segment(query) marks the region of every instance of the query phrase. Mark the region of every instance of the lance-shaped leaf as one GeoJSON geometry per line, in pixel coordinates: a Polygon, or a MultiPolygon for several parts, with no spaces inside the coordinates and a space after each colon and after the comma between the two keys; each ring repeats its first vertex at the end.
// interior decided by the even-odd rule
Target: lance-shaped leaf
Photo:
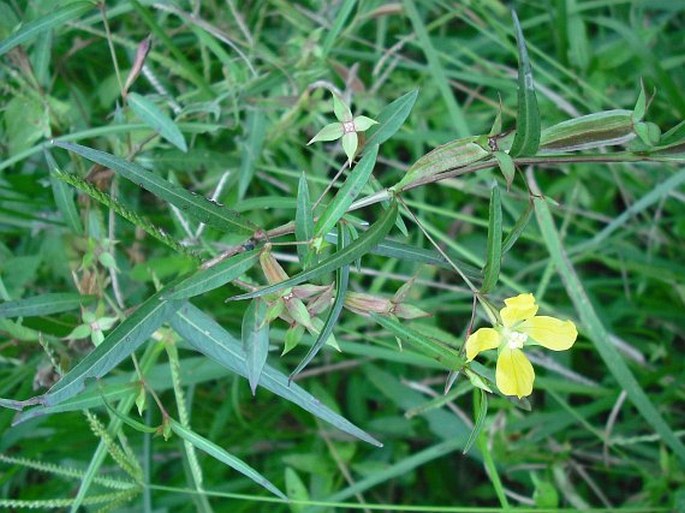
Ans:
{"type": "Polygon", "coordinates": [[[540,116],[536,97],[532,70],[520,24],[516,12],[512,10],[512,16],[514,24],[517,44],[519,62],[518,73],[518,110],[516,130],[516,134],[509,153],[513,157],[534,155],[537,151],[540,143],[540,116]]]}
{"type": "Polygon", "coordinates": [[[163,138],[185,153],[188,149],[183,134],[173,120],[168,116],[156,105],[148,99],[136,93],[129,93],[127,97],[128,104],[137,117],[163,138]]]}
{"type": "Polygon", "coordinates": [[[44,394],[13,405],[3,404],[20,410],[24,406],[35,404],[42,404],[46,406],[53,406],[78,394],[85,386],[86,380],[103,376],[136,350],[141,345],[181,306],[182,302],[178,301],[170,301],[162,299],[163,290],[152,296],[138,307],[136,311],[118,325],[105,339],[101,344],[96,347],[44,394]]]}
{"type": "Polygon", "coordinates": [[[191,192],[156,175],[138,164],[130,162],[105,152],[72,143],[53,141],[54,145],[76,153],[87,159],[113,170],[161,199],[167,201],[201,222],[222,230],[246,233],[253,233],[259,230],[258,226],[246,219],[237,212],[191,192]]]}
{"type": "MultiPolygon", "coordinates": [[[[344,305],[349,281],[349,264],[340,267],[336,272],[336,292],[335,299],[323,326],[318,335],[314,343],[306,355],[291,374],[290,380],[302,371],[316,355],[320,349],[324,346],[332,332],[344,305]]],[[[344,224],[340,224],[338,228],[338,251],[342,251],[349,244],[349,235],[344,224]]]]}
{"type": "Polygon", "coordinates": [[[313,213],[312,204],[310,198],[309,189],[306,177],[303,171],[299,181],[297,196],[295,224],[295,235],[298,242],[297,250],[301,265],[305,268],[309,267],[309,260],[312,253],[309,243],[313,237],[314,229],[313,213]]]}
{"type": "Polygon", "coordinates": [[[164,299],[187,299],[212,290],[222,286],[239,277],[250,269],[255,264],[259,257],[259,251],[253,250],[235,255],[213,266],[206,268],[201,268],[191,275],[183,279],[175,285],[166,289],[167,291],[164,295],[164,299]]]}
{"type": "MultiPolygon", "coordinates": [[[[187,302],[170,321],[171,326],[195,349],[216,361],[231,371],[244,377],[247,375],[245,356],[242,349],[241,342],[210,317],[187,302]]],[[[302,408],[346,433],[377,446],[381,446],[380,442],[326,406],[295,383],[290,384],[286,375],[266,364],[263,368],[259,380],[259,385],[302,408]]]]}
{"type": "Polygon", "coordinates": [[[244,315],[242,323],[242,342],[246,360],[247,375],[251,390],[254,396],[264,366],[267,360],[269,343],[269,324],[266,317],[267,311],[267,303],[259,298],[250,303],[244,315]]]}
{"type": "Polygon", "coordinates": [[[320,216],[314,228],[314,237],[320,237],[329,232],[342,217],[357,197],[367,183],[372,172],[375,164],[378,152],[378,145],[376,145],[365,153],[364,157],[359,162],[350,173],[348,177],[331,202],[320,216]]]}
{"type": "Polygon", "coordinates": [[[417,88],[395,100],[387,106],[378,114],[377,118],[378,124],[370,128],[367,134],[367,140],[365,148],[365,152],[375,145],[380,145],[392,137],[401,127],[409,115],[416,101],[418,93],[417,88]]]}
{"type": "Polygon", "coordinates": [[[255,298],[276,292],[285,288],[291,287],[335,270],[354,261],[358,258],[371,251],[389,232],[394,224],[398,209],[397,203],[393,202],[392,206],[386,210],[376,223],[357,239],[343,250],[337,252],[320,262],[315,266],[288,279],[245,294],[237,295],[226,300],[230,301],[255,298]]]}
{"type": "Polygon", "coordinates": [[[220,446],[191,430],[184,427],[177,421],[170,419],[170,426],[173,432],[197,448],[213,457],[231,467],[265,488],[275,495],[287,501],[287,497],[280,490],[261,474],[242,460],[232,455],[220,446]]]}
{"type": "Polygon", "coordinates": [[[39,35],[47,32],[56,27],[62,26],[93,8],[93,4],[89,2],[74,2],[63,7],[53,10],[48,14],[23,25],[6,39],[0,43],[0,56],[6,53],[10,50],[18,45],[31,40],[39,35]]]}
{"type": "Polygon", "coordinates": [[[24,317],[50,315],[76,309],[83,305],[92,303],[95,298],[94,296],[82,295],[75,293],[49,293],[39,296],[0,303],[0,318],[13,317],[24,317]]]}

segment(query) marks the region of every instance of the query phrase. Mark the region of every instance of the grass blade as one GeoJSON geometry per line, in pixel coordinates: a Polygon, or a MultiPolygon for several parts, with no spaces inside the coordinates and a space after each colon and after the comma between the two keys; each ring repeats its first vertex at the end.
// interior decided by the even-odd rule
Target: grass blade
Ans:
{"type": "Polygon", "coordinates": [[[513,157],[534,155],[539,148],[541,127],[540,122],[540,116],[536,96],[532,70],[520,24],[516,12],[512,10],[512,16],[515,28],[519,62],[518,75],[518,110],[516,132],[509,154],[513,157]]]}
{"type": "Polygon", "coordinates": [[[322,58],[326,59],[336,41],[343,29],[357,1],[358,0],[345,0],[337,11],[335,19],[331,28],[327,33],[326,39],[324,41],[322,47],[322,58]]]}
{"type": "Polygon", "coordinates": [[[533,204],[529,202],[525,210],[519,217],[509,233],[506,237],[502,244],[502,254],[504,254],[510,250],[522,234],[528,224],[533,212],[533,204]]]}
{"type": "Polygon", "coordinates": [[[164,112],[151,101],[144,97],[136,93],[132,92],[127,95],[127,103],[139,119],[149,126],[163,138],[185,153],[188,149],[183,134],[173,120],[167,116],[164,112]]]}
{"type": "Polygon", "coordinates": [[[354,262],[358,258],[371,251],[389,232],[393,226],[397,215],[397,203],[393,202],[392,206],[386,210],[376,223],[357,239],[343,250],[334,254],[318,263],[317,265],[290,278],[281,282],[267,286],[252,292],[231,297],[226,301],[249,299],[266,295],[304,282],[354,262]]]}
{"type": "Polygon", "coordinates": [[[381,111],[376,118],[378,124],[371,127],[367,133],[367,138],[366,147],[367,149],[375,145],[381,145],[393,136],[399,130],[406,120],[410,113],[416,101],[418,94],[418,89],[415,89],[394,100],[381,111]]]}
{"type": "Polygon", "coordinates": [[[94,7],[90,2],[75,2],[67,5],[48,14],[30,22],[24,25],[6,39],[0,43],[0,57],[15,47],[38,36],[51,30],[56,27],[64,25],[69,21],[77,18],[94,7]]]}
{"type": "Polygon", "coordinates": [[[267,303],[259,298],[251,302],[244,315],[242,323],[242,343],[245,356],[247,375],[251,390],[254,396],[264,366],[267,360],[269,344],[269,324],[266,320],[267,307],[267,303]]]}
{"type": "Polygon", "coordinates": [[[253,233],[259,229],[255,224],[243,218],[239,213],[197,195],[158,176],[141,166],[105,152],[86,147],[78,144],[54,141],[54,145],[73,152],[87,159],[109,168],[158,197],[169,202],[201,222],[225,231],[230,228],[237,232],[248,233],[253,233]]]}
{"type": "Polygon", "coordinates": [[[640,413],[662,438],[665,443],[672,449],[681,462],[685,464],[685,447],[670,428],[633,375],[625,361],[610,340],[608,332],[595,310],[563,247],[561,239],[546,201],[541,196],[533,196],[536,217],[544,240],[555,266],[560,274],[566,290],[572,301],[588,336],[592,341],[600,356],[616,380],[640,413]]]}
{"type": "Polygon", "coordinates": [[[409,343],[440,363],[450,370],[460,370],[465,364],[465,360],[459,354],[457,350],[433,339],[427,337],[415,330],[402,323],[396,318],[371,313],[371,317],[379,324],[388,330],[395,336],[409,343]]]}
{"type": "Polygon", "coordinates": [[[204,452],[241,473],[280,498],[287,500],[286,496],[266,478],[250,466],[243,461],[229,453],[221,447],[191,430],[184,427],[177,421],[170,419],[170,424],[171,428],[178,436],[192,444],[196,448],[204,452]]]}
{"type": "Polygon", "coordinates": [[[430,39],[428,32],[413,0],[403,0],[404,9],[410,20],[416,34],[420,48],[422,49],[428,61],[429,70],[434,82],[439,90],[447,107],[447,111],[455,128],[458,137],[466,137],[471,134],[466,119],[460,106],[456,101],[453,93],[449,86],[449,82],[439,56],[430,39]]]}
{"type": "Polygon", "coordinates": [[[345,182],[339,190],[334,198],[321,215],[315,225],[314,232],[314,237],[321,237],[331,230],[347,211],[367,183],[370,177],[374,167],[378,153],[379,145],[374,145],[364,155],[351,172],[345,182]]]}
{"type": "Polygon", "coordinates": [[[212,290],[222,286],[239,277],[249,270],[257,261],[259,256],[258,249],[246,252],[237,254],[209,268],[202,268],[193,274],[183,279],[175,285],[167,288],[164,295],[164,299],[174,300],[187,299],[212,290]]]}
{"type": "MultiPolygon", "coordinates": [[[[336,272],[336,293],[335,298],[324,324],[314,343],[306,355],[291,374],[289,379],[292,379],[300,373],[311,361],[325,344],[332,333],[343,307],[349,283],[349,264],[340,267],[336,272]]],[[[338,251],[343,251],[349,242],[348,233],[344,225],[339,225],[338,230],[338,251]]]]}
{"type": "Polygon", "coordinates": [[[484,270],[484,279],[480,290],[483,294],[489,292],[496,284],[499,276],[501,264],[502,250],[502,213],[500,192],[496,182],[494,182],[491,192],[487,246],[487,261],[484,270]]]}
{"type": "Polygon", "coordinates": [[[63,217],[66,224],[75,234],[79,235],[83,234],[83,226],[73,198],[73,191],[62,181],[58,177],[61,171],[51,154],[46,149],[44,155],[50,171],[50,180],[55,201],[58,208],[63,217]]]}
{"type": "MultiPolygon", "coordinates": [[[[187,302],[170,321],[171,325],[193,348],[211,358],[229,370],[243,377],[247,376],[245,356],[243,352],[241,342],[205,313],[187,302]]],[[[317,399],[295,383],[290,383],[287,376],[265,363],[259,381],[260,386],[293,403],[344,432],[373,445],[381,446],[380,442],[323,404],[317,399]]]]}
{"type": "Polygon", "coordinates": [[[485,391],[481,389],[474,389],[474,400],[475,420],[473,429],[470,434],[462,452],[464,454],[468,453],[471,448],[476,441],[484,425],[488,408],[488,404],[487,395],[485,391]]]}
{"type": "Polygon", "coordinates": [[[75,293],[49,293],[38,296],[14,301],[8,301],[0,304],[0,318],[15,317],[25,317],[49,315],[77,309],[84,305],[93,303],[95,296],[90,296],[82,295],[75,293]]]}

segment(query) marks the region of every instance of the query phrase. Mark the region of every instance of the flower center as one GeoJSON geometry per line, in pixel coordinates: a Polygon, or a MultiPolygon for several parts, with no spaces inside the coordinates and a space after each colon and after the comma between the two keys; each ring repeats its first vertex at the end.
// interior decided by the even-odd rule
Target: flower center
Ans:
{"type": "Polygon", "coordinates": [[[351,133],[356,132],[356,130],[355,125],[353,121],[342,122],[343,126],[343,129],[345,133],[351,133]]]}
{"type": "Polygon", "coordinates": [[[513,331],[515,332],[509,332],[506,336],[506,344],[509,349],[521,349],[526,341],[528,337],[528,335],[524,333],[513,331]]]}

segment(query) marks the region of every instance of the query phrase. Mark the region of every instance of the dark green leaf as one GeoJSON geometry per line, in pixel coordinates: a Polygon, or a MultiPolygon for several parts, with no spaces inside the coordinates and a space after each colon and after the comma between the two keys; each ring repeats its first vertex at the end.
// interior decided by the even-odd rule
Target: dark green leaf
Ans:
{"type": "Polygon", "coordinates": [[[485,420],[488,408],[488,404],[487,395],[485,391],[481,389],[474,389],[474,403],[475,419],[474,426],[464,447],[463,454],[468,453],[470,449],[477,439],[484,425],[485,420]]]}
{"type": "MultiPolygon", "coordinates": [[[[247,377],[247,371],[244,354],[241,346],[241,342],[203,312],[190,304],[185,304],[170,321],[173,328],[192,346],[197,350],[216,361],[231,371],[242,376],[247,377]]],[[[293,403],[350,435],[377,446],[383,445],[375,439],[324,405],[318,400],[295,383],[290,383],[287,376],[266,364],[261,373],[259,384],[268,390],[293,403]]]]}
{"type": "Polygon", "coordinates": [[[267,120],[263,110],[259,109],[249,110],[247,115],[245,131],[248,139],[241,144],[241,161],[239,171],[238,193],[239,198],[243,198],[253,178],[258,160],[262,152],[266,133],[267,120]]]}
{"type": "Polygon", "coordinates": [[[367,183],[375,165],[379,146],[375,145],[367,151],[351,172],[342,186],[338,191],[334,198],[320,216],[314,227],[314,237],[321,237],[331,230],[347,211],[367,183]]]}
{"type": "Polygon", "coordinates": [[[519,238],[527,226],[533,211],[533,207],[532,203],[528,203],[527,207],[517,220],[514,226],[506,237],[502,245],[502,254],[503,254],[510,250],[519,238]]]}
{"type": "Polygon", "coordinates": [[[87,159],[109,168],[160,198],[167,201],[198,220],[204,223],[224,231],[235,231],[243,233],[253,233],[259,230],[258,226],[242,217],[239,213],[197,195],[156,175],[152,172],[139,165],[104,152],[73,143],[54,141],[54,145],[76,153],[87,159]]]}
{"type": "MultiPolygon", "coordinates": [[[[294,378],[298,374],[307,366],[325,344],[332,333],[343,307],[347,290],[349,283],[349,264],[340,267],[336,272],[336,293],[334,301],[322,328],[313,344],[306,355],[291,374],[290,379],[294,378]]],[[[349,237],[346,228],[343,224],[339,224],[338,229],[338,252],[343,251],[349,243],[349,237]]]]}
{"type": "Polygon", "coordinates": [[[298,242],[297,249],[300,262],[303,268],[307,268],[312,251],[308,243],[313,239],[314,230],[313,211],[309,192],[309,188],[304,171],[299,179],[295,223],[295,235],[298,242]]]}
{"type": "Polygon", "coordinates": [[[222,286],[239,277],[246,272],[257,262],[259,255],[259,250],[252,250],[235,255],[211,267],[199,269],[193,274],[183,279],[172,287],[168,288],[164,298],[173,300],[190,298],[215,289],[222,286]]]}
{"type": "Polygon", "coordinates": [[[374,145],[380,145],[392,137],[401,127],[409,115],[416,101],[418,94],[418,88],[398,98],[384,108],[378,115],[376,119],[379,123],[368,130],[367,135],[367,139],[365,151],[374,145]]]}
{"type": "Polygon", "coordinates": [[[73,293],[50,293],[28,298],[0,303],[0,318],[13,317],[27,317],[49,315],[76,309],[80,308],[81,306],[93,303],[95,297],[73,293]]]}
{"type": "Polygon", "coordinates": [[[512,16],[515,28],[519,62],[518,75],[518,111],[516,129],[516,134],[509,153],[512,157],[527,156],[533,155],[537,152],[540,141],[540,116],[536,96],[532,70],[520,24],[516,12],[512,10],[512,16]]]}
{"type": "Polygon", "coordinates": [[[267,286],[252,292],[231,297],[226,301],[249,299],[266,295],[307,281],[351,263],[361,256],[371,251],[387,234],[393,226],[397,212],[397,205],[395,201],[390,208],[386,210],[378,221],[362,235],[343,250],[334,254],[323,260],[313,267],[279,283],[267,286]]]}
{"type": "Polygon", "coordinates": [[[79,235],[83,233],[83,227],[73,197],[73,190],[57,177],[61,172],[57,164],[51,154],[45,149],[44,154],[50,173],[50,180],[55,201],[58,208],[63,217],[66,224],[73,232],[79,235]]]}

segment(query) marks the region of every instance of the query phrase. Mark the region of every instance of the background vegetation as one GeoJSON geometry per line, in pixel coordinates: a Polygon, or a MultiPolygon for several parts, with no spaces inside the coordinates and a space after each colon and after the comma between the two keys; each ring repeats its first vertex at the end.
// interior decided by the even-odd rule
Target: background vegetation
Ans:
{"type": "MultiPolygon", "coordinates": [[[[490,508],[658,510],[685,509],[683,378],[685,267],[682,143],[685,108],[685,3],[672,1],[570,0],[515,2],[535,79],[542,128],[582,115],[614,109],[634,109],[643,81],[648,107],[645,118],[668,133],[655,143],[670,149],[650,157],[639,145],[598,147],[557,158],[521,154],[511,187],[494,164],[467,169],[402,194],[405,233],[395,226],[385,240],[403,244],[374,250],[364,235],[365,223],[378,227],[391,208],[376,203],[346,215],[336,243],[324,248],[319,263],[358,235],[364,257],[315,276],[309,283],[340,286],[349,270],[348,290],[388,300],[412,279],[399,303],[416,307],[431,316],[399,321],[344,309],[332,330],[341,352],[325,346],[289,386],[287,378],[307,354],[323,324],[309,330],[307,314],[290,307],[264,331],[265,302],[223,301],[265,283],[278,270],[265,252],[219,286],[219,277],[188,305],[169,296],[177,279],[224,250],[263,249],[263,231],[284,226],[306,211],[321,217],[346,177],[332,181],[347,161],[340,142],[306,144],[323,126],[334,121],[332,92],[389,132],[359,198],[397,183],[410,165],[436,146],[461,137],[487,134],[501,108],[503,131],[513,130],[528,97],[518,95],[516,30],[508,6],[498,1],[181,1],[115,0],[100,4],[11,0],[0,4],[0,106],[0,397],[0,482],[3,506],[122,511],[486,511],[490,508]],[[462,340],[472,327],[489,324],[462,277],[441,258],[430,236],[493,306],[520,292],[534,292],[544,314],[575,320],[581,336],[571,352],[529,352],[538,373],[534,394],[521,402],[494,393],[486,397],[461,373],[445,397],[446,381],[460,368],[462,340]],[[481,269],[497,262],[502,239],[512,234],[496,284],[484,294],[481,269]],[[260,351],[241,353],[240,334],[249,346],[271,349],[254,398],[249,385],[259,380],[260,351]],[[141,70],[140,46],[149,36],[152,46],[141,70]],[[381,116],[399,107],[401,128],[381,116]],[[305,183],[312,203],[325,194],[316,210],[302,200],[305,183]],[[491,201],[495,189],[501,197],[501,213],[491,201]]],[[[290,276],[319,264],[288,228],[271,234],[272,254],[290,276]]],[[[481,357],[472,371],[490,380],[495,358],[481,357]]]]}

